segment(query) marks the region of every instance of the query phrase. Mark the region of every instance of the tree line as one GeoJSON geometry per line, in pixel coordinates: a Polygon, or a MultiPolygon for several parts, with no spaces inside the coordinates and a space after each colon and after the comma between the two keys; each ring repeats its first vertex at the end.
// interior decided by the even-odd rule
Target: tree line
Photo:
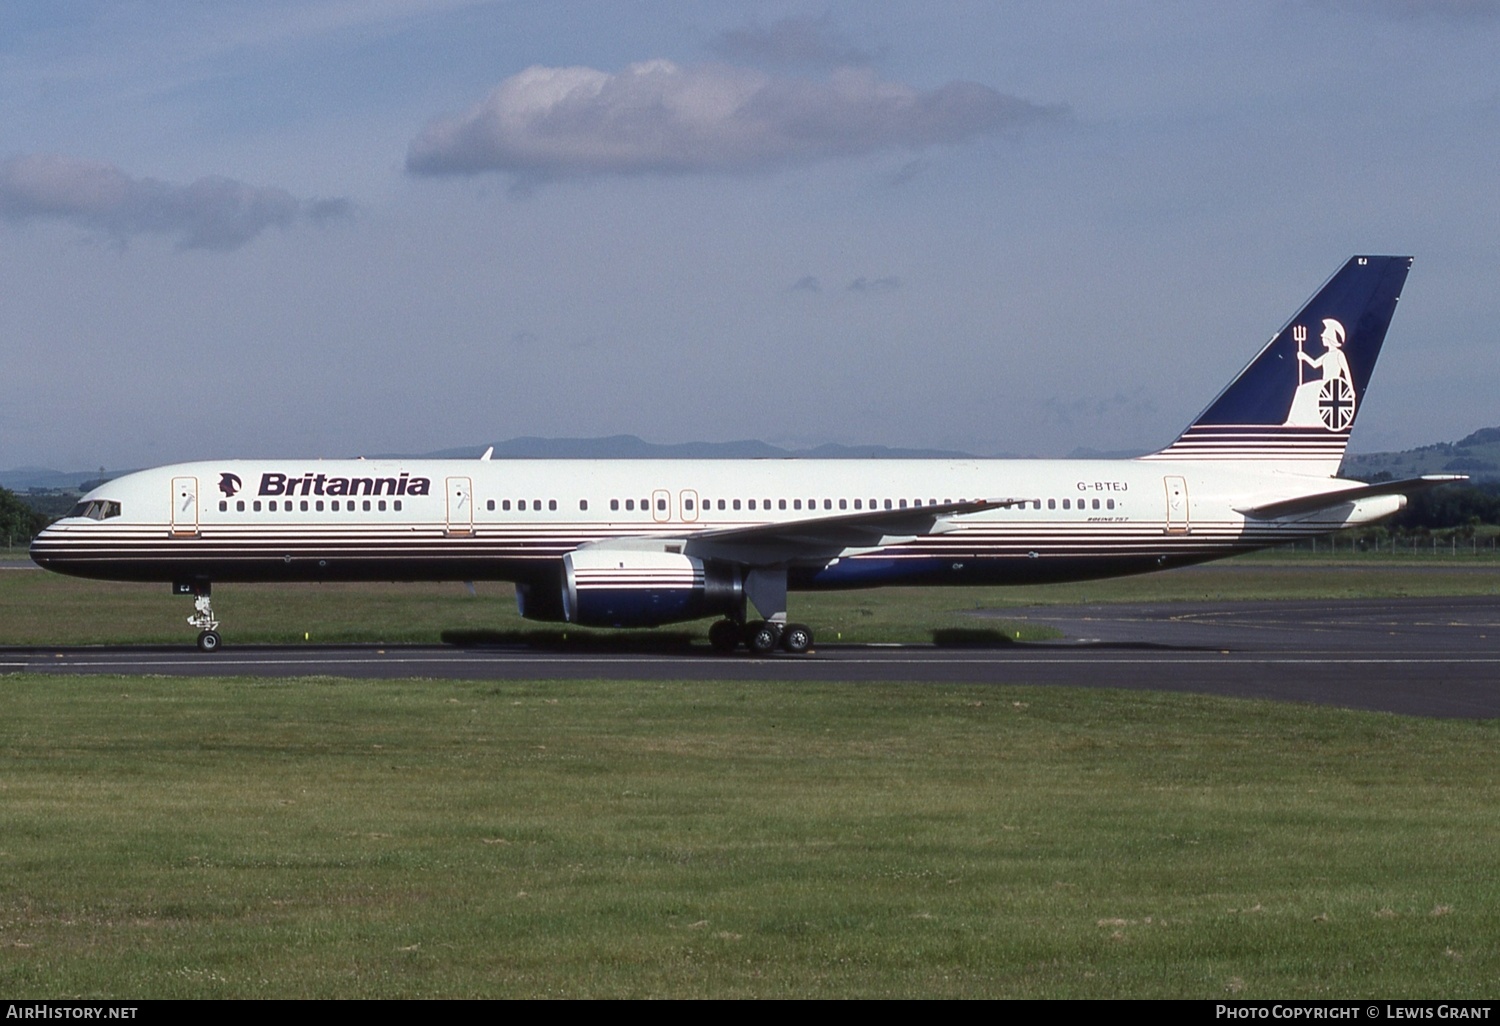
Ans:
{"type": "MultiPolygon", "coordinates": [[[[1415,532],[1474,527],[1485,525],[1500,525],[1500,480],[1446,485],[1409,495],[1406,508],[1383,524],[1393,532],[1415,532]]],[[[1372,477],[1371,484],[1391,477],[1388,473],[1372,477]]]]}
{"type": "Polygon", "coordinates": [[[31,538],[53,520],[55,516],[34,508],[9,490],[0,487],[0,539],[4,539],[8,546],[28,544],[31,538]]]}

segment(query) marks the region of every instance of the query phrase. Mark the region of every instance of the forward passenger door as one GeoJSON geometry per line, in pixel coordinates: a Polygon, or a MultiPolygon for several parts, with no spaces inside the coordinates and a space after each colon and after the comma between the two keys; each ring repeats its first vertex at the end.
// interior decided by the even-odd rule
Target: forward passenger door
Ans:
{"type": "Polygon", "coordinates": [[[199,535],[198,485],[197,478],[192,475],[172,478],[171,532],[172,536],[189,537],[199,535]]]}

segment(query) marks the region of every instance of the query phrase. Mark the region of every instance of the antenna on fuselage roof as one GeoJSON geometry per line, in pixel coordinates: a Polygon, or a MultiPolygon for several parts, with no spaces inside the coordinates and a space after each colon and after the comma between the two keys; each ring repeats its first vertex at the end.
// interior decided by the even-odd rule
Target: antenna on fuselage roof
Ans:
{"type": "Polygon", "coordinates": [[[483,454],[479,457],[480,461],[490,461],[495,447],[492,445],[487,448],[483,454]]]}

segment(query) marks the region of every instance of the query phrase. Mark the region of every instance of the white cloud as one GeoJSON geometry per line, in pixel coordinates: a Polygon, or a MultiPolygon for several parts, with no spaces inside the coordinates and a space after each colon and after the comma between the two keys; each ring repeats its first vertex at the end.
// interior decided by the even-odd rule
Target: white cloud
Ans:
{"type": "Polygon", "coordinates": [[[502,172],[537,180],[596,174],[734,173],[893,149],[914,149],[952,143],[1034,122],[1066,117],[1065,107],[1038,105],[972,82],[953,81],[929,91],[879,79],[868,69],[841,68],[822,79],[771,76],[757,70],[720,64],[681,67],[665,59],[633,64],[615,75],[585,67],[532,67],[502,82],[489,96],[464,114],[433,120],[410,146],[406,166],[413,173],[430,175],[502,172]]]}
{"type": "Polygon", "coordinates": [[[287,227],[301,220],[320,221],[348,214],[349,204],[342,200],[301,201],[279,188],[257,187],[225,177],[204,177],[184,186],[148,178],[132,178],[116,166],[53,154],[33,154],[0,161],[0,217],[13,222],[41,219],[62,220],[105,235],[121,243],[139,235],[175,236],[179,248],[232,250],[248,242],[269,226],[287,227]]]}

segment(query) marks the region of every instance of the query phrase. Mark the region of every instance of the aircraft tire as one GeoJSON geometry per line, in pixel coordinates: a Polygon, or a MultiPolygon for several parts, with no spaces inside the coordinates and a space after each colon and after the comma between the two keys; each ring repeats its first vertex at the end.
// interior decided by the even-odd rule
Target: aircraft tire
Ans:
{"type": "Polygon", "coordinates": [[[197,642],[197,647],[202,651],[206,653],[210,653],[218,650],[221,645],[222,641],[221,637],[217,631],[209,630],[205,630],[198,635],[197,642]]]}
{"type": "Polygon", "coordinates": [[[797,654],[804,654],[813,646],[813,635],[811,629],[801,624],[790,624],[783,631],[781,642],[782,646],[788,653],[797,654]]]}
{"type": "Polygon", "coordinates": [[[726,619],[715,622],[709,629],[709,643],[714,650],[721,653],[731,653],[741,644],[743,631],[740,625],[731,620],[726,619]]]}
{"type": "Polygon", "coordinates": [[[746,629],[745,642],[747,647],[752,654],[759,656],[768,655],[774,651],[779,640],[779,632],[774,624],[763,621],[754,622],[746,629]]]}

